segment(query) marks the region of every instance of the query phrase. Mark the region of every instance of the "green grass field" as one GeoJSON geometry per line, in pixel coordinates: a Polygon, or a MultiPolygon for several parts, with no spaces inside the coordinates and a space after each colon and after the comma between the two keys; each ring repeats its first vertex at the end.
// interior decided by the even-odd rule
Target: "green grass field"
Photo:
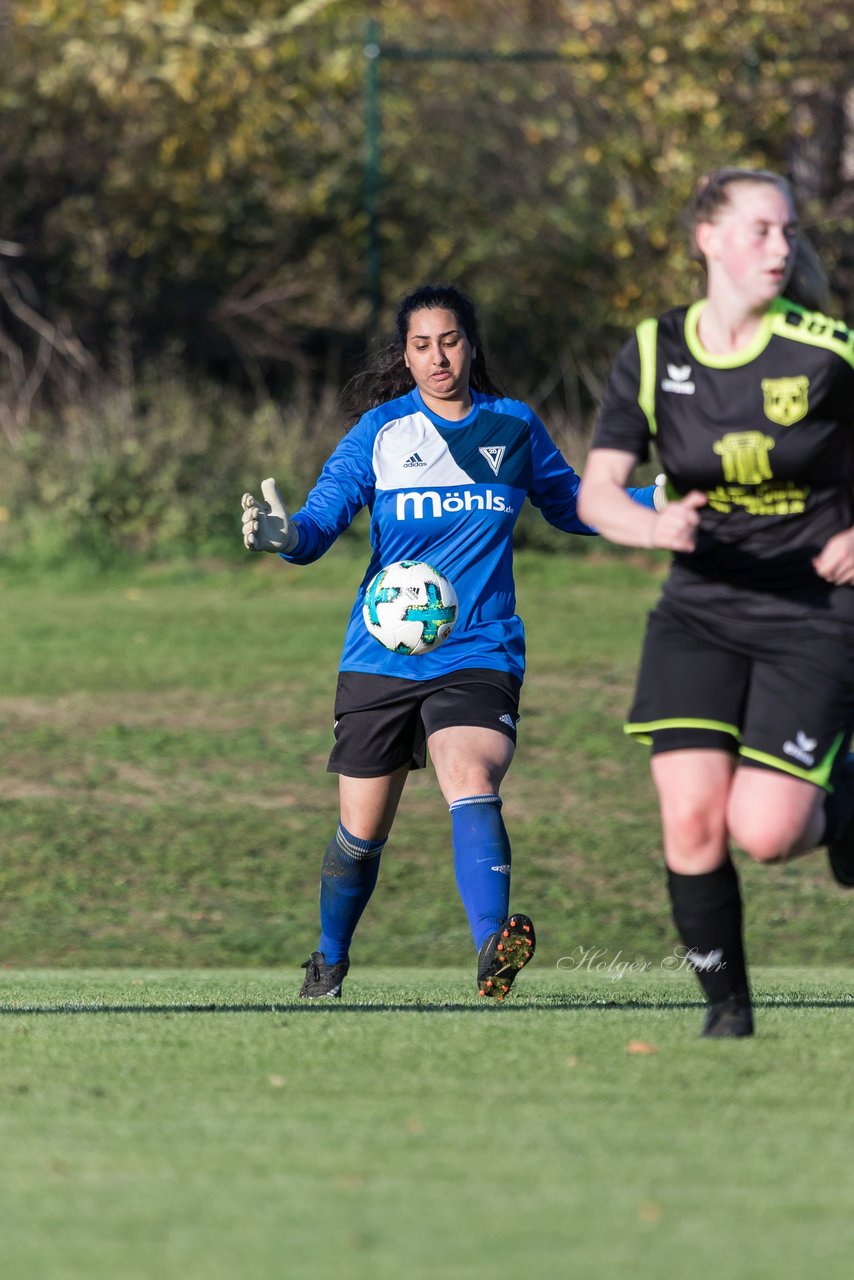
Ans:
{"type": "Polygon", "coordinates": [[[701,1012],[693,984],[665,973],[615,981],[531,966],[505,1005],[477,1003],[467,970],[362,970],[339,1006],[300,1005],[279,971],[26,971],[4,975],[0,987],[2,1273],[5,1280],[181,1277],[186,1280],[346,1277],[350,1280],[474,1280],[494,1274],[603,1277],[630,1275],[640,1280],[712,1274],[738,1280],[849,1277],[854,1246],[852,1140],[854,1004],[846,971],[768,970],[757,975],[758,1035],[754,1041],[707,1042],[696,1038],[701,1012]]]}
{"type": "Polygon", "coordinates": [[[326,772],[338,645],[361,564],[343,548],[309,571],[253,559],[244,567],[140,572],[130,580],[1,581],[0,648],[5,660],[0,703],[0,1129],[3,1280],[143,1280],[442,1277],[475,1280],[501,1273],[660,1280],[712,1273],[735,1280],[849,1276],[854,1248],[851,1061],[854,1042],[853,900],[832,885],[821,854],[780,869],[740,864],[758,1009],[754,1041],[703,1042],[698,990],[671,959],[675,942],[662,882],[658,825],[645,752],[621,737],[644,617],[659,590],[660,562],[606,553],[519,556],[520,607],[529,628],[529,664],[517,757],[503,792],[514,852],[514,906],[536,917],[539,953],[504,1006],[476,1000],[470,939],[454,888],[447,813],[429,769],[411,779],[375,894],[357,937],[344,1001],[330,1008],[296,1002],[300,962],[316,942],[318,860],[336,820],[335,780],[326,772]]]}
{"type": "MultiPolygon", "coordinates": [[[[362,563],[342,549],[310,569],[294,570],[272,557],[230,570],[141,574],[131,582],[23,584],[1,579],[0,650],[4,656],[0,709],[0,844],[0,953],[5,964],[60,967],[298,965],[315,943],[318,861],[336,823],[336,781],[326,770],[339,646],[362,563]]],[[[518,556],[519,597],[530,641],[517,757],[502,792],[514,853],[514,908],[536,915],[541,954],[550,964],[579,945],[657,957],[670,950],[674,937],[663,891],[658,821],[645,750],[623,739],[620,725],[630,696],[643,620],[660,587],[660,564],[603,553],[518,556]]],[[[412,964],[439,927],[447,939],[447,954],[430,960],[451,965],[468,963],[470,942],[453,881],[447,811],[429,769],[412,777],[384,859],[377,894],[360,927],[353,960],[379,964],[412,964]]],[[[781,868],[743,867],[752,956],[765,964],[849,962],[852,903],[831,884],[822,857],[781,868]]]]}

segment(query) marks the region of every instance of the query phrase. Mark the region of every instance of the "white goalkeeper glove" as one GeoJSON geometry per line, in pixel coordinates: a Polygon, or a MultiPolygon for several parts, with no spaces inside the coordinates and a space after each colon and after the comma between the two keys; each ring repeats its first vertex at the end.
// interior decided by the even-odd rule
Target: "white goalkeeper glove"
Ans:
{"type": "Polygon", "coordinates": [[[277,487],[275,479],[271,477],[263,481],[261,487],[264,501],[258,502],[249,492],[242,496],[242,527],[244,544],[248,550],[291,553],[299,542],[299,533],[292,521],[277,487]]]}

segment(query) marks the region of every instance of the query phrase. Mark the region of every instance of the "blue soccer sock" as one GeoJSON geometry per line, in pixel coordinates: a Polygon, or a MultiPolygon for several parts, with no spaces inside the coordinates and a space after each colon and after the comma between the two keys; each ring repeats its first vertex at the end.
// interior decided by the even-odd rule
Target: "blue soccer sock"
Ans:
{"type": "Polygon", "coordinates": [[[502,800],[495,793],[458,799],[450,807],[456,880],[469,923],[476,948],[478,952],[484,941],[504,924],[509,912],[511,850],[501,811],[502,800]]]}
{"type": "Polygon", "coordinates": [[[327,964],[335,964],[346,959],[355,929],[376,885],[381,854],[387,840],[371,841],[355,838],[340,823],[335,836],[324,851],[321,873],[320,904],[321,933],[318,946],[327,964]]]}

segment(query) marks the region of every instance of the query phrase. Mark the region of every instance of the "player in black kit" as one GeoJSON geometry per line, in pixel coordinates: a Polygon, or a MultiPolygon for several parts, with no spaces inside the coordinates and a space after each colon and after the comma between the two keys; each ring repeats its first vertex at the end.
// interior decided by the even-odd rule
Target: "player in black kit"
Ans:
{"type": "Polygon", "coordinates": [[[753,1023],[742,931],[742,902],[730,842],[763,863],[784,860],[825,844],[836,881],[854,888],[854,757],[849,756],[854,693],[854,334],[822,312],[824,287],[816,259],[798,233],[791,192],[783,179],[766,171],[728,169],[702,179],[693,205],[693,235],[708,278],[705,299],[641,323],[618,357],[610,379],[581,486],[581,516],[614,542],[666,549],[675,553],[661,599],[650,616],[634,702],[625,732],[652,746],[652,770],[660,805],[669,891],[676,924],[710,1005],[702,1034],[714,1037],[751,1035],[753,1023]],[[670,501],[665,510],[639,512],[621,490],[653,439],[667,475],[670,501]]]}

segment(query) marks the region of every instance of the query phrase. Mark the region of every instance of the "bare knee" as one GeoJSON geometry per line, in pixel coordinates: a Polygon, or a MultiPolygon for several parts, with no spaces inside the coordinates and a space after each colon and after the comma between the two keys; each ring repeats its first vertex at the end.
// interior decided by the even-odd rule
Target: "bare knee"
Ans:
{"type": "Polygon", "coordinates": [[[672,797],[662,807],[662,815],[667,861],[671,869],[689,874],[695,874],[714,869],[719,866],[726,849],[726,832],[723,814],[713,807],[693,802],[690,798],[672,797]]]}
{"type": "Polygon", "coordinates": [[[726,808],[733,770],[732,758],[726,753],[714,750],[686,750],[653,754],[651,766],[659,798],[663,826],[666,862],[672,871],[687,874],[702,874],[718,868],[727,856],[726,808]]]}
{"type": "Polygon", "coordinates": [[[795,833],[789,828],[782,828],[771,816],[754,813],[743,813],[732,816],[730,824],[730,837],[749,856],[759,863],[773,863],[785,861],[800,849],[800,832],[795,833]]]}
{"type": "Polygon", "coordinates": [[[441,770],[437,770],[437,777],[443,794],[459,797],[497,793],[499,785],[492,772],[479,761],[470,761],[457,759],[445,763],[441,770]]]}
{"type": "Polygon", "coordinates": [[[473,726],[459,726],[436,731],[428,740],[428,747],[441,791],[449,804],[465,796],[497,793],[512,759],[514,748],[512,740],[497,731],[473,726]]]}
{"type": "Polygon", "coordinates": [[[813,784],[765,771],[744,769],[737,780],[730,797],[727,816],[729,833],[733,841],[755,861],[765,863],[781,862],[814,848],[821,836],[824,826],[822,795],[813,784]]]}

